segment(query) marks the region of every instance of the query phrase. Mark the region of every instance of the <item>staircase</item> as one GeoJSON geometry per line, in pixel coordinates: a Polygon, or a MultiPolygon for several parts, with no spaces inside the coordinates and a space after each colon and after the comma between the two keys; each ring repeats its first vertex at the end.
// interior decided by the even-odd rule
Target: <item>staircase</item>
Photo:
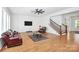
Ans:
{"type": "Polygon", "coordinates": [[[57,24],[57,23],[50,19],[50,24],[49,24],[53,30],[54,29],[58,34],[63,35],[67,35],[67,25],[62,24],[62,25],[57,24]]]}

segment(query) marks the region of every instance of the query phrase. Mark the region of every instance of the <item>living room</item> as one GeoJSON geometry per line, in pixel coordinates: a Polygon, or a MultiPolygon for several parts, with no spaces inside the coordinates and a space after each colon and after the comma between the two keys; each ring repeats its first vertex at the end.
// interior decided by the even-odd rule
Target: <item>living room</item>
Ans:
{"type": "MultiPolygon", "coordinates": [[[[72,7],[2,7],[2,8],[0,8],[0,15],[2,15],[2,16],[0,16],[0,17],[2,20],[0,20],[1,23],[0,24],[1,24],[0,27],[1,29],[0,29],[0,37],[2,37],[2,35],[3,33],[9,30],[9,31],[14,31],[15,32],[15,31],[19,33],[22,40],[22,42],[21,42],[22,44],[18,46],[11,45],[14,46],[14,47],[7,48],[7,47],[2,47],[3,44],[1,39],[0,39],[0,44],[2,44],[0,47],[1,47],[1,51],[25,51],[26,52],[26,51],[79,51],[77,48],[79,47],[78,45],[75,44],[71,44],[71,45],[75,45],[75,46],[70,46],[70,47],[68,47],[68,45],[66,46],[65,50],[64,50],[64,47],[59,43],[64,42],[64,45],[65,43],[68,44],[67,42],[69,41],[67,41],[68,40],[68,38],[71,38],[71,37],[69,37],[71,34],[69,34],[70,31],[78,31],[79,30],[78,28],[75,28],[75,22],[78,22],[78,21],[74,21],[74,19],[78,19],[79,9],[78,7],[77,8],[76,7],[75,8],[74,7],[72,8],[72,7]],[[43,39],[40,39],[40,40],[36,40],[36,36],[38,38],[41,37],[40,33],[41,33],[40,31],[41,31],[39,27],[46,28],[43,32],[45,32],[45,33],[42,33],[44,36],[47,36],[47,37],[43,37],[43,39]],[[35,38],[34,37],[31,37],[31,39],[28,38],[27,36],[30,35],[31,32],[33,35],[35,35],[35,38]],[[61,28],[62,24],[64,24],[65,26],[61,28]],[[60,50],[58,47],[62,46],[60,50]],[[54,47],[56,47],[57,49],[53,49],[54,47]],[[63,31],[65,31],[65,33],[62,33],[63,31]],[[56,39],[56,42],[54,41],[54,39],[56,39]],[[55,26],[51,26],[51,25],[55,25],[55,26]],[[39,35],[35,35],[35,34],[39,34],[39,35]],[[57,46],[55,46],[56,44],[58,44],[57,46]],[[57,40],[58,38],[60,41],[57,40]],[[74,49],[74,47],[77,49],[74,49]],[[39,31],[40,33],[38,33],[39,31]],[[50,38],[52,38],[52,40],[50,38]],[[43,39],[45,39],[44,41],[43,39]],[[61,38],[62,40],[60,40],[61,38]],[[51,42],[53,40],[53,42],[51,42]],[[50,45],[50,43],[52,44],[50,45]],[[42,44],[42,46],[40,44],[42,44]],[[30,41],[33,40],[33,41],[30,41]],[[71,19],[73,19],[71,20],[71,19]],[[66,28],[64,29],[64,28],[66,28]],[[62,31],[62,30],[64,30],[62,31]],[[28,33],[26,34],[26,33],[28,33]],[[49,33],[47,34],[47,33],[49,33]],[[25,42],[25,41],[27,41],[25,42]],[[54,46],[53,45],[54,44],[54,46]],[[53,46],[53,48],[52,47],[53,46]],[[46,47],[44,48],[44,47],[46,47]],[[35,48],[33,49],[33,48],[35,48]],[[51,23],[52,23],[52,24],[51,23]],[[60,25],[61,25],[61,26],[60,25]],[[63,29],[62,29],[63,28],[63,29]],[[34,42],[35,41],[35,42],[34,42]],[[53,43],[53,44],[52,43],[53,43]],[[54,43],[55,43],[55,44],[54,43]],[[68,49],[69,48],[69,49],[68,49]],[[72,48],[72,49],[71,49],[72,48]],[[22,49],[22,50],[21,50],[22,49]]],[[[79,25],[76,25],[78,27],[79,25]]],[[[70,43],[72,40],[70,40],[70,43]]],[[[78,40],[77,40],[78,43],[78,40]]],[[[8,43],[7,43],[8,44],[8,43]]],[[[62,43],[63,44],[63,43],[62,43]]]]}

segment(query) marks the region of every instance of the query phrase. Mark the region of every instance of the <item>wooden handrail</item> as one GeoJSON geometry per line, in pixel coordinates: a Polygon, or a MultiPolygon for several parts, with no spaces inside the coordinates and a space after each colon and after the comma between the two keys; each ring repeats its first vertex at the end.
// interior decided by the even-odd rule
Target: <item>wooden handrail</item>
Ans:
{"type": "Polygon", "coordinates": [[[50,19],[50,21],[54,22],[56,25],[60,26],[62,25],[57,24],[57,23],[50,19]]]}

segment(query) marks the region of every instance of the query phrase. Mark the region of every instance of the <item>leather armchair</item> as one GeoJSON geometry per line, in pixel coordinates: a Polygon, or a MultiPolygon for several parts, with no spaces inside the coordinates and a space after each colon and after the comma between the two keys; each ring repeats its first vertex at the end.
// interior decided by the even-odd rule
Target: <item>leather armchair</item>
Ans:
{"type": "Polygon", "coordinates": [[[38,32],[43,33],[47,32],[46,31],[46,27],[42,27],[42,28],[38,30],[38,32]]]}

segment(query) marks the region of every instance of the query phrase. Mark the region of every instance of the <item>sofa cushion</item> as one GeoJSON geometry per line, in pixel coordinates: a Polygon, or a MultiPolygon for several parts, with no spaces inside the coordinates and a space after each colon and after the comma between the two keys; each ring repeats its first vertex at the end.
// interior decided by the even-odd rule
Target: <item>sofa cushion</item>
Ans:
{"type": "Polygon", "coordinates": [[[9,38],[11,40],[15,39],[19,39],[19,37],[18,36],[9,38]]]}

